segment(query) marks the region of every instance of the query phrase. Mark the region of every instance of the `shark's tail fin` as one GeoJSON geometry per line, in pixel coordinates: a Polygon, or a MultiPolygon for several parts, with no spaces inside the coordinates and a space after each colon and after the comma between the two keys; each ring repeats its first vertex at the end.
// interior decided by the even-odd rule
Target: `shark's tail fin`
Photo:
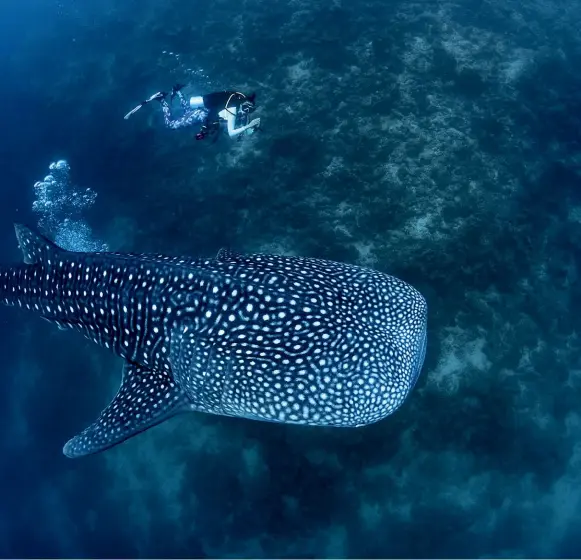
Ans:
{"type": "Polygon", "coordinates": [[[22,251],[25,264],[34,264],[46,259],[49,255],[64,251],[62,249],[39,233],[35,232],[25,225],[19,224],[14,225],[19,246],[22,251]]]}

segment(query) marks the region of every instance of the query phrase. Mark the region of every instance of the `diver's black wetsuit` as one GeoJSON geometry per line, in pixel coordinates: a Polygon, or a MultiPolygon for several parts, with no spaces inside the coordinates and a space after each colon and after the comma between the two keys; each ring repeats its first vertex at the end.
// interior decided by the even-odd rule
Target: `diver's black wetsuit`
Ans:
{"type": "Polygon", "coordinates": [[[204,107],[209,113],[208,117],[213,118],[227,106],[237,110],[242,103],[248,99],[245,95],[234,91],[223,91],[219,92],[215,92],[202,96],[204,105],[204,107]]]}
{"type": "Polygon", "coordinates": [[[248,101],[254,104],[255,94],[248,96],[235,91],[225,91],[213,92],[202,96],[203,106],[195,109],[191,109],[188,103],[179,90],[177,94],[184,114],[178,118],[173,118],[170,106],[164,98],[160,100],[164,116],[166,127],[173,129],[183,128],[191,126],[197,123],[202,123],[202,129],[195,138],[201,139],[209,133],[216,132],[219,128],[219,124],[220,120],[219,113],[226,108],[230,109],[234,115],[237,113],[242,103],[248,101]]]}
{"type": "Polygon", "coordinates": [[[202,129],[196,136],[198,140],[202,139],[208,134],[218,132],[220,119],[219,113],[225,109],[229,110],[232,114],[236,115],[244,102],[249,102],[254,105],[255,95],[254,93],[249,96],[243,94],[235,91],[222,91],[218,92],[213,92],[202,96],[204,108],[207,112],[202,129]]]}

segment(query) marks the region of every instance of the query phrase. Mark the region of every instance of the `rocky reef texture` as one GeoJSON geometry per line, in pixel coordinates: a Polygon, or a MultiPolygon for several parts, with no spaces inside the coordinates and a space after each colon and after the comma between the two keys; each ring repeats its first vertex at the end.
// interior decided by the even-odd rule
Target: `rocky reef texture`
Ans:
{"type": "Polygon", "coordinates": [[[580,556],[581,544],[577,528],[581,507],[581,340],[579,271],[581,255],[581,41],[577,30],[581,2],[491,0],[358,2],[220,0],[199,5],[186,0],[62,5],[43,23],[43,32],[28,34],[10,60],[9,77],[27,76],[28,115],[10,149],[27,151],[39,174],[57,149],[98,195],[91,226],[113,249],[211,255],[223,244],[241,251],[269,251],[316,256],[368,265],[407,279],[425,294],[430,306],[430,341],[425,369],[409,402],[392,418],[366,429],[343,431],[280,426],[195,415],[175,419],[104,454],[72,463],[60,455],[62,442],[91,421],[114,393],[120,377],[120,362],[82,342],[65,355],[74,337],[12,311],[2,311],[5,323],[18,325],[3,341],[5,387],[1,406],[4,492],[0,525],[0,551],[10,556],[423,557],[519,557],[580,556]],[[257,91],[264,131],[240,142],[195,142],[194,131],[164,131],[159,107],[147,106],[126,122],[122,117],[141,98],[186,80],[189,95],[224,88],[257,91]]]}

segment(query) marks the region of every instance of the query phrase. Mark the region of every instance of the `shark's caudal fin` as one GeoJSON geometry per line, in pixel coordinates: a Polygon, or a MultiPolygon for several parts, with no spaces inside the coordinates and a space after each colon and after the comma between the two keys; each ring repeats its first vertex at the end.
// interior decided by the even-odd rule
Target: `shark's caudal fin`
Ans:
{"type": "Polygon", "coordinates": [[[15,224],[14,227],[19,246],[22,251],[25,264],[34,264],[48,257],[48,255],[64,251],[55,244],[40,234],[21,224],[15,224]]]}
{"type": "Polygon", "coordinates": [[[177,414],[188,410],[187,402],[182,392],[165,372],[147,370],[135,364],[126,363],[124,367],[122,383],[116,396],[95,423],[67,442],[62,451],[67,457],[75,458],[99,452],[114,446],[133,436],[150,428],[177,414]]]}

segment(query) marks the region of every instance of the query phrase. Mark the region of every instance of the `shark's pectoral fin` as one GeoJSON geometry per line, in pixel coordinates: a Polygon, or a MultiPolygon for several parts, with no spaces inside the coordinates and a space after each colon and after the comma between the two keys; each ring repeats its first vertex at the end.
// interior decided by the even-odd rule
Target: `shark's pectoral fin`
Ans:
{"type": "Polygon", "coordinates": [[[61,330],[68,330],[71,326],[70,324],[66,323],[63,321],[59,321],[43,316],[41,316],[42,319],[48,322],[52,325],[52,324],[56,324],[60,331],[61,330]]]}
{"type": "Polygon", "coordinates": [[[66,443],[63,449],[64,454],[72,459],[102,451],[118,444],[131,437],[152,427],[177,414],[189,410],[183,393],[166,372],[148,370],[132,363],[126,363],[123,370],[123,378],[119,391],[108,407],[104,409],[97,421],[66,443]]]}

